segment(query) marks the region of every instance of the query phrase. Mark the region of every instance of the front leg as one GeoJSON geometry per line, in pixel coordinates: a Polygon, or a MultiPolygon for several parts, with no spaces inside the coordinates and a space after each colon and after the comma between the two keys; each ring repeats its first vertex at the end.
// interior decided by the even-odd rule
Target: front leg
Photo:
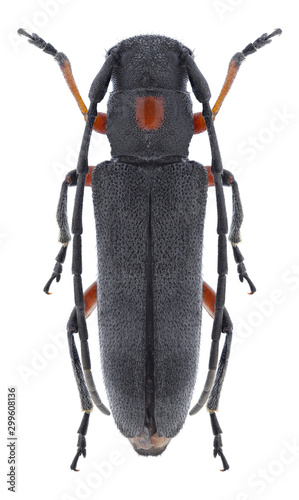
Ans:
{"type": "MultiPolygon", "coordinates": [[[[80,94],[72,73],[71,65],[69,60],[65,54],[56,50],[51,44],[47,43],[40,37],[34,33],[31,35],[23,29],[19,29],[17,34],[24,36],[28,38],[28,42],[33,45],[42,50],[46,53],[52,56],[58,63],[60,68],[69,88],[75,99],[81,112],[86,120],[87,112],[87,108],[80,94]]],[[[107,114],[99,112],[97,115],[93,128],[95,131],[106,135],[106,122],[107,114]]]]}
{"type": "MultiPolygon", "coordinates": [[[[241,65],[248,55],[252,54],[272,41],[271,38],[282,33],[282,29],[277,29],[270,34],[264,34],[255,41],[255,42],[248,44],[242,52],[237,52],[232,58],[229,64],[228,72],[224,83],[218,98],[213,108],[212,107],[213,121],[221,108],[223,102],[231,87],[233,83],[241,65]]],[[[194,128],[194,134],[200,133],[206,130],[206,125],[203,117],[201,112],[193,114],[194,128]]]]}

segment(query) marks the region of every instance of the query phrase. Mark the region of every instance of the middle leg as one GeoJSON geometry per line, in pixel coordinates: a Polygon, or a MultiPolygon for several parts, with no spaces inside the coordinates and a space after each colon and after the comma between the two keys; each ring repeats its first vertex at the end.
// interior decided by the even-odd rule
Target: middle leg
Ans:
{"type": "MultiPolygon", "coordinates": [[[[243,211],[239,191],[238,185],[232,173],[224,169],[222,173],[222,180],[223,186],[227,186],[232,188],[232,197],[233,213],[229,236],[229,241],[231,242],[235,261],[237,265],[237,270],[239,274],[239,278],[242,283],[244,279],[248,282],[250,289],[249,295],[255,293],[256,287],[248,276],[244,262],[244,258],[237,244],[241,242],[240,230],[243,220],[243,211]]],[[[214,178],[209,165],[206,168],[208,175],[208,186],[210,187],[214,186],[214,178]]]]}

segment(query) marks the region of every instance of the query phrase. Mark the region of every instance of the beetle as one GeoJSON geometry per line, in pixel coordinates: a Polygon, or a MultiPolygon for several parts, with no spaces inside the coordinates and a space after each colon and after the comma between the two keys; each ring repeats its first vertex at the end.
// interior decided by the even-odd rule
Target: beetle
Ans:
{"type": "Polygon", "coordinates": [[[107,416],[110,412],[101,401],[92,376],[86,319],[97,305],[102,369],[110,408],[117,426],[123,435],[127,437],[139,455],[160,455],[183,426],[189,410],[196,380],[198,364],[202,305],[213,318],[208,374],[202,394],[190,414],[196,414],[207,402],[214,438],[214,456],[221,456],[224,471],[230,468],[222,449],[221,429],[216,416],[230,351],[233,326],[225,305],[228,228],[223,186],[232,187],[233,215],[229,236],[240,280],[248,282],[251,295],[256,289],[248,275],[238,246],[243,215],[237,182],[232,174],[223,168],[213,122],[245,57],[271,42],[272,37],[281,33],[280,29],[264,34],[231,59],[225,81],[215,105],[211,110],[209,86],[196,64],[192,51],[176,40],[160,35],[140,35],[123,40],[108,51],[105,62],[92,83],[89,94],[90,104],[88,111],[75,83],[68,58],[38,36],[19,29],[19,34],[27,37],[28,41],[56,59],[86,121],[77,168],[69,173],[62,185],[57,211],[61,248],[52,274],[43,291],[49,293],[51,282],[60,280],[68,244],[71,239],[66,208],[68,186],[77,186],[72,223],[74,292],[75,305],[67,325],[70,355],[84,414],[78,432],[77,452],[70,468],[76,471],[79,456],[86,456],[86,436],[90,413],[94,404],[107,416]],[[98,272],[97,281],[83,293],[81,248],[83,195],[85,186],[92,186],[97,240],[98,272]],[[202,252],[207,193],[209,185],[216,189],[218,248],[218,277],[216,294],[202,279],[202,252]],[[88,167],[88,150],[92,130],[107,134],[111,148],[111,159],[93,167],[88,167]],[[210,168],[188,158],[189,144],[193,134],[208,131],[212,157],[210,168]],[[191,99],[185,87],[189,80],[196,99],[202,104],[202,112],[193,114],[191,99]],[[110,80],[113,84],[106,114],[97,111],[97,105],[105,96],[110,80]],[[218,355],[221,332],[226,333],[220,361],[218,355]],[[80,340],[82,365],[74,340],[78,331],[80,340]]]}

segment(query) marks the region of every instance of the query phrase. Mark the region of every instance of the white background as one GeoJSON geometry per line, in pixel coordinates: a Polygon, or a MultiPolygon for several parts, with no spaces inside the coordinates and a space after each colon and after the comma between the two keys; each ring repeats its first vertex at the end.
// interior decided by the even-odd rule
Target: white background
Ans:
{"type": "MultiPolygon", "coordinates": [[[[18,392],[18,494],[21,499],[117,499],[204,498],[211,500],[297,499],[299,451],[298,418],[298,315],[299,303],[298,204],[298,26],[295,0],[241,0],[165,2],[153,0],[147,3],[139,1],[17,0],[7,3],[1,17],[2,30],[1,123],[2,127],[1,170],[1,324],[1,417],[1,498],[7,494],[6,401],[7,385],[17,385],[18,392]],[[239,283],[230,248],[227,305],[235,325],[234,345],[218,415],[223,431],[224,450],[231,467],[227,473],[220,473],[220,459],[212,456],[212,435],[207,410],[186,420],[185,426],[159,458],[140,458],[120,434],[113,421],[95,410],[91,416],[88,437],[87,459],[80,459],[78,474],[70,471],[69,466],[75,452],[81,412],[66,345],[65,324],[73,305],[70,249],[60,284],[53,283],[51,297],[42,293],[43,286],[50,276],[58,249],[55,213],[61,182],[65,174],[76,166],[76,155],[84,127],[84,121],[54,60],[15,35],[19,26],[35,32],[69,56],[78,86],[86,103],[90,84],[104,61],[105,51],[122,39],[137,34],[164,34],[178,39],[195,51],[196,61],[209,83],[214,103],[223,83],[230,58],[263,33],[281,27],[284,34],[245,61],[216,121],[216,126],[224,167],[233,171],[238,181],[245,214],[240,248],[245,257],[248,271],[258,290],[254,296],[247,295],[248,285],[239,283]]],[[[204,279],[214,288],[216,281],[216,221],[215,202],[211,188],[209,195],[204,254],[204,279]]],[[[84,288],[93,282],[96,275],[94,227],[90,195],[86,190],[84,211],[84,288]]],[[[204,312],[199,380],[193,400],[199,396],[207,369],[211,321],[204,312]]],[[[190,158],[209,166],[210,154],[206,134],[194,137],[190,149],[190,158]]],[[[101,381],[95,313],[88,323],[94,376],[101,381]]],[[[89,156],[91,165],[110,158],[107,137],[97,135],[89,156]]],[[[231,193],[226,190],[229,218],[231,213],[231,193]]],[[[101,396],[107,401],[104,388],[100,385],[101,396]]],[[[200,111],[200,105],[194,102],[194,111],[200,111]]],[[[106,111],[104,102],[98,110],[106,111]]]]}

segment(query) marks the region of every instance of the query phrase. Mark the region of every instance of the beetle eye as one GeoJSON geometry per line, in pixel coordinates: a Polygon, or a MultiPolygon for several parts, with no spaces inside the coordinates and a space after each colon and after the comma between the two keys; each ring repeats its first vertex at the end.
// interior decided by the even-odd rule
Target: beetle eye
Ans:
{"type": "Polygon", "coordinates": [[[169,50],[167,53],[168,58],[170,62],[173,66],[178,67],[179,65],[179,58],[176,52],[172,51],[169,50]]]}
{"type": "Polygon", "coordinates": [[[121,66],[126,66],[129,62],[131,59],[132,55],[132,51],[126,51],[121,55],[120,62],[121,66]]]}

